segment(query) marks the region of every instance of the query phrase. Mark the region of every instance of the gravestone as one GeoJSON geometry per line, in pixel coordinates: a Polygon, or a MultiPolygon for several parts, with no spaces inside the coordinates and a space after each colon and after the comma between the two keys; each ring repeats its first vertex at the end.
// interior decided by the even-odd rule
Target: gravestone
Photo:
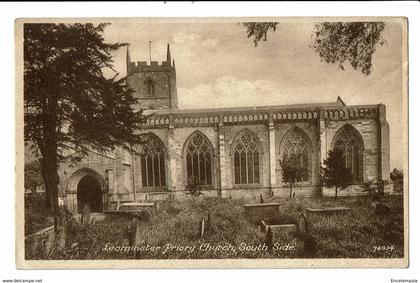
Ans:
{"type": "Polygon", "coordinates": [[[245,211],[245,216],[248,220],[249,221],[254,224],[259,224],[261,219],[267,219],[278,218],[279,214],[279,209],[280,203],[259,203],[257,204],[246,204],[244,205],[245,211]]]}
{"type": "Polygon", "coordinates": [[[124,203],[119,206],[119,210],[122,211],[128,212],[137,211],[143,211],[143,210],[151,212],[157,212],[158,208],[158,206],[157,202],[155,203],[144,203],[134,202],[130,202],[128,203],[124,203]]]}
{"type": "Polygon", "coordinates": [[[371,206],[373,209],[375,214],[378,215],[387,215],[391,213],[391,207],[388,205],[384,203],[376,201],[372,202],[371,206]]]}
{"type": "Polygon", "coordinates": [[[267,230],[265,239],[265,243],[267,246],[269,251],[271,251],[273,247],[273,233],[271,229],[271,228],[270,226],[267,230]]]}
{"type": "Polygon", "coordinates": [[[331,215],[334,214],[344,214],[349,212],[353,209],[352,208],[346,207],[323,207],[321,208],[307,208],[305,209],[308,214],[331,215]]]}
{"type": "Polygon", "coordinates": [[[213,228],[211,220],[211,215],[212,214],[208,213],[207,218],[206,230],[211,233],[212,231],[213,233],[213,228]]]}
{"type": "Polygon", "coordinates": [[[205,227],[205,223],[204,219],[201,219],[199,222],[199,236],[201,239],[204,235],[205,227]]]}
{"type": "Polygon", "coordinates": [[[87,204],[83,209],[81,219],[81,224],[84,226],[88,226],[90,223],[90,215],[91,213],[90,208],[87,204]]]}
{"type": "Polygon", "coordinates": [[[315,238],[312,234],[308,233],[305,233],[303,237],[303,256],[307,258],[311,258],[315,256],[317,247],[316,239],[315,238]]]}
{"type": "Polygon", "coordinates": [[[261,219],[259,224],[260,230],[261,231],[266,233],[270,229],[274,236],[278,236],[279,234],[288,233],[294,233],[296,230],[296,225],[294,224],[275,224],[275,221],[272,221],[268,220],[267,222],[262,219],[261,219]]]}
{"type": "Polygon", "coordinates": [[[304,235],[302,234],[306,234],[308,231],[308,224],[306,216],[302,213],[301,213],[298,218],[297,223],[298,229],[298,233],[304,235]]]}
{"type": "Polygon", "coordinates": [[[147,193],[145,197],[145,200],[149,202],[163,201],[169,198],[170,198],[171,195],[169,193],[165,192],[153,192],[151,193],[147,193]]]}
{"type": "Polygon", "coordinates": [[[130,224],[128,236],[129,238],[129,246],[134,246],[136,245],[138,240],[140,227],[139,226],[139,222],[137,218],[133,218],[130,224]]]}

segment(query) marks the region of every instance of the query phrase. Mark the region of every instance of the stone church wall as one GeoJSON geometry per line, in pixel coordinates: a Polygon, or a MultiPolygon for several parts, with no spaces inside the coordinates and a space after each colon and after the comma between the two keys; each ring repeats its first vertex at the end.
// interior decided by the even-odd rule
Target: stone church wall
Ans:
{"type": "Polygon", "coordinates": [[[239,185],[235,185],[234,174],[233,146],[233,142],[236,137],[242,130],[247,129],[257,135],[260,142],[262,146],[262,164],[260,164],[261,170],[260,179],[261,185],[260,189],[264,188],[268,188],[270,186],[269,175],[269,150],[268,129],[266,125],[262,124],[253,124],[249,125],[240,125],[224,126],[225,134],[225,147],[226,151],[225,158],[226,178],[227,190],[236,189],[241,189],[245,191],[249,189],[255,188],[255,186],[239,185]]]}
{"type": "Polygon", "coordinates": [[[276,167],[276,182],[277,186],[282,187],[286,186],[282,181],[282,176],[281,171],[280,160],[282,159],[281,152],[281,147],[284,140],[289,131],[296,127],[302,129],[309,139],[311,146],[311,180],[309,184],[304,184],[304,186],[308,186],[318,185],[319,180],[318,176],[319,168],[319,136],[317,128],[316,120],[309,120],[305,122],[292,122],[278,123],[275,125],[276,131],[275,139],[276,141],[275,151],[276,167]]]}
{"type": "Polygon", "coordinates": [[[327,140],[328,150],[332,149],[334,137],[336,134],[344,125],[349,124],[355,128],[361,135],[363,140],[364,147],[363,158],[363,180],[366,181],[375,179],[378,175],[378,131],[378,125],[375,119],[359,119],[355,120],[332,121],[328,122],[326,128],[326,134],[327,140]]]}
{"type": "Polygon", "coordinates": [[[218,155],[218,138],[217,133],[214,127],[185,127],[183,128],[177,128],[173,129],[173,140],[171,157],[176,160],[172,165],[169,170],[174,171],[176,176],[175,185],[171,183],[171,190],[177,191],[181,191],[185,190],[185,186],[187,183],[187,177],[186,162],[184,152],[184,147],[185,143],[190,136],[196,131],[198,131],[205,135],[209,140],[213,148],[213,160],[212,164],[213,168],[213,172],[212,176],[213,180],[213,186],[215,190],[218,189],[219,180],[219,176],[217,172],[219,172],[218,166],[219,162],[218,155]],[[175,164],[175,167],[172,166],[175,164]]]}
{"type": "MultiPolygon", "coordinates": [[[[355,118],[333,116],[307,119],[288,119],[272,121],[262,115],[262,120],[245,121],[215,120],[223,115],[216,110],[209,115],[214,120],[199,117],[199,111],[193,111],[194,118],[183,119],[184,124],[175,124],[174,121],[181,121],[180,116],[156,116],[153,123],[148,123],[142,133],[153,133],[160,139],[166,149],[166,188],[160,189],[179,198],[188,197],[186,193],[187,175],[184,147],[188,139],[194,132],[199,131],[208,139],[213,148],[212,163],[212,187],[205,190],[204,195],[240,198],[251,198],[258,200],[260,194],[267,197],[273,194],[282,197],[289,197],[289,187],[282,182],[280,162],[282,158],[282,145],[290,130],[296,127],[303,135],[311,151],[310,159],[311,171],[310,181],[301,184],[292,190],[296,196],[316,196],[322,192],[319,177],[320,165],[333,145],[334,138],[341,128],[347,124],[351,125],[363,139],[363,182],[383,176],[386,181],[389,176],[389,148],[389,127],[384,118],[379,118],[376,110],[381,106],[370,106],[370,116],[355,118]],[[260,163],[260,185],[236,185],[234,179],[233,158],[232,154],[235,138],[244,128],[250,131],[258,137],[262,151],[260,163]]],[[[146,199],[147,193],[160,191],[152,189],[146,190],[142,187],[140,158],[135,157],[133,162],[131,155],[119,149],[114,154],[106,155],[92,153],[77,166],[62,165],[60,173],[61,186],[67,193],[68,202],[74,206],[77,187],[77,183],[70,181],[74,175],[77,181],[86,173],[97,176],[107,193],[104,197],[104,203],[111,203],[146,199]]],[[[182,116],[188,117],[188,112],[181,112],[182,116]]],[[[350,112],[357,106],[348,109],[340,108],[350,112]]]]}

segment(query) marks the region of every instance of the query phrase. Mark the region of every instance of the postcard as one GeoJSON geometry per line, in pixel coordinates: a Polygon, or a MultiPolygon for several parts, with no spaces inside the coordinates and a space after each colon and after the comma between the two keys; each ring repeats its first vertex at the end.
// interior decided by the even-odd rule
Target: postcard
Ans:
{"type": "Polygon", "coordinates": [[[408,88],[407,19],[395,17],[352,17],[216,18],[47,18],[18,19],[15,24],[16,54],[16,161],[16,264],[19,269],[230,268],[376,268],[404,268],[408,266],[408,88]]]}

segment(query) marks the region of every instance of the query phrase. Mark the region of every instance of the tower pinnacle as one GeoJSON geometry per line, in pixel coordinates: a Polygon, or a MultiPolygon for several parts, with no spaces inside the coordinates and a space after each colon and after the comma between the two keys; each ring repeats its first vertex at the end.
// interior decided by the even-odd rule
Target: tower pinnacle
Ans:
{"type": "Polygon", "coordinates": [[[130,63],[131,61],[129,49],[129,44],[127,44],[126,59],[126,61],[127,75],[130,71],[130,63]]]}
{"type": "Polygon", "coordinates": [[[175,60],[173,60],[173,68],[175,72],[175,77],[176,75],[176,71],[175,64],[175,60]]]}
{"type": "Polygon", "coordinates": [[[171,58],[170,49],[169,42],[167,45],[167,62],[171,63],[169,62],[171,62],[171,58]]]}

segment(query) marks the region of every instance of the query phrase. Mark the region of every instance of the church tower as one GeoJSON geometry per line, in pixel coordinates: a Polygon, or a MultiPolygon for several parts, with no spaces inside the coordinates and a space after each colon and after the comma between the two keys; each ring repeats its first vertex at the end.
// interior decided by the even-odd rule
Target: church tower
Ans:
{"type": "Polygon", "coordinates": [[[134,96],[138,98],[142,107],[148,106],[148,108],[156,110],[161,109],[178,109],[177,91],[176,84],[176,76],[175,61],[171,61],[171,57],[169,43],[167,46],[167,59],[160,64],[156,61],[151,61],[149,65],[147,61],[132,62],[130,57],[129,48],[127,45],[126,65],[127,67],[127,85],[134,90],[134,96]]]}

